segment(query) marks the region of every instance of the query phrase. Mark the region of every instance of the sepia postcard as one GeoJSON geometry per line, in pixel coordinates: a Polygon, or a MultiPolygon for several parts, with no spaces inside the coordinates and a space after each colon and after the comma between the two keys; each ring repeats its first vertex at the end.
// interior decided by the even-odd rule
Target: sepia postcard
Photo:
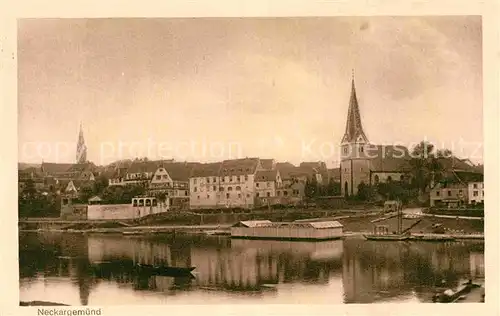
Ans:
{"type": "Polygon", "coordinates": [[[462,3],[453,9],[442,2],[418,2],[397,5],[392,1],[347,3],[243,1],[239,2],[175,2],[138,5],[137,11],[123,4],[48,8],[26,5],[5,19],[5,36],[1,41],[5,101],[6,160],[2,164],[7,205],[2,222],[6,258],[3,278],[10,294],[3,297],[1,315],[95,315],[148,313],[219,314],[254,314],[384,314],[387,309],[399,314],[498,313],[498,151],[498,33],[493,2],[462,3]]]}

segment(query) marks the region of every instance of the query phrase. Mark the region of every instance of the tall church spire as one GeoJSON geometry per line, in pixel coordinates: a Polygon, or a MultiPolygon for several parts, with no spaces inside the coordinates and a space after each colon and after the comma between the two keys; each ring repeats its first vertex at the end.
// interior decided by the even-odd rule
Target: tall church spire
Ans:
{"type": "Polygon", "coordinates": [[[82,123],[80,123],[80,128],[77,146],[76,153],[76,163],[83,164],[81,163],[86,163],[87,159],[87,148],[85,144],[84,136],[83,134],[82,123]]]}
{"type": "Polygon", "coordinates": [[[348,112],[345,133],[342,140],[342,143],[346,143],[363,142],[367,144],[368,140],[363,130],[362,126],[361,119],[358,102],[356,94],[354,75],[354,68],[352,71],[352,76],[351,93],[348,112]]]}

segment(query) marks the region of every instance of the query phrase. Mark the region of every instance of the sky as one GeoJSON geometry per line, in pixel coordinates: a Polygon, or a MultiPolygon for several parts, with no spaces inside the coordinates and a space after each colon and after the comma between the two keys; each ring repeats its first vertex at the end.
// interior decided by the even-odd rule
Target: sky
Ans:
{"type": "Polygon", "coordinates": [[[432,141],[438,148],[449,148],[459,156],[482,162],[483,123],[482,78],[482,39],[481,16],[444,17],[341,17],[301,18],[71,19],[22,19],[18,21],[18,121],[19,161],[32,163],[47,162],[74,162],[79,129],[83,129],[87,147],[87,158],[100,165],[119,159],[142,157],[206,162],[232,158],[251,157],[272,158],[297,164],[303,161],[326,161],[329,166],[337,166],[339,159],[338,147],[344,132],[353,72],[364,131],[370,142],[376,144],[401,144],[410,148],[422,140],[432,141]]]}

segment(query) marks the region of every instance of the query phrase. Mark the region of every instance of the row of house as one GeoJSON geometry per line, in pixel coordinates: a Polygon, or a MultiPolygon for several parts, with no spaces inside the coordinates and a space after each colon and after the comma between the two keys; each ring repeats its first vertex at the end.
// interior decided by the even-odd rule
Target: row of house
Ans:
{"type": "Polygon", "coordinates": [[[91,163],[73,164],[65,164],[43,163],[39,168],[33,167],[19,170],[19,190],[22,191],[27,179],[31,179],[39,190],[62,193],[77,193],[84,185],[90,185],[101,175],[108,179],[108,186],[140,185],[145,187],[147,196],[170,198],[170,206],[185,209],[232,207],[252,208],[265,205],[299,203],[305,195],[305,184],[308,179],[315,178],[318,183],[325,184],[338,174],[338,170],[328,170],[324,162],[304,162],[298,166],[288,163],[277,163],[274,159],[242,158],[213,163],[177,162],[170,160],[149,161],[145,160],[125,161],[105,167],[98,167],[91,163]]]}

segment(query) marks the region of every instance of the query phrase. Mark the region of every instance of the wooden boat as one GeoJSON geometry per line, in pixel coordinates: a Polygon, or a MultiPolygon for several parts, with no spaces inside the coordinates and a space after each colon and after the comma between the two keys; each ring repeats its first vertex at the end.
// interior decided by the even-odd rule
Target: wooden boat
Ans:
{"type": "Polygon", "coordinates": [[[191,273],[196,267],[178,267],[160,266],[156,266],[144,264],[135,264],[131,262],[117,261],[106,262],[100,262],[97,264],[93,265],[93,269],[97,276],[107,275],[116,271],[124,272],[135,275],[147,277],[152,276],[184,277],[194,277],[191,273]]]}
{"type": "Polygon", "coordinates": [[[468,282],[462,284],[454,289],[446,289],[443,293],[437,294],[433,296],[433,302],[440,303],[453,303],[458,301],[464,298],[466,294],[470,293],[472,289],[475,289],[481,287],[480,285],[472,283],[470,279],[468,282]]]}
{"type": "Polygon", "coordinates": [[[385,241],[405,241],[410,239],[410,236],[409,236],[405,234],[386,234],[382,235],[372,234],[364,234],[366,235],[362,235],[368,240],[385,241]]]}

